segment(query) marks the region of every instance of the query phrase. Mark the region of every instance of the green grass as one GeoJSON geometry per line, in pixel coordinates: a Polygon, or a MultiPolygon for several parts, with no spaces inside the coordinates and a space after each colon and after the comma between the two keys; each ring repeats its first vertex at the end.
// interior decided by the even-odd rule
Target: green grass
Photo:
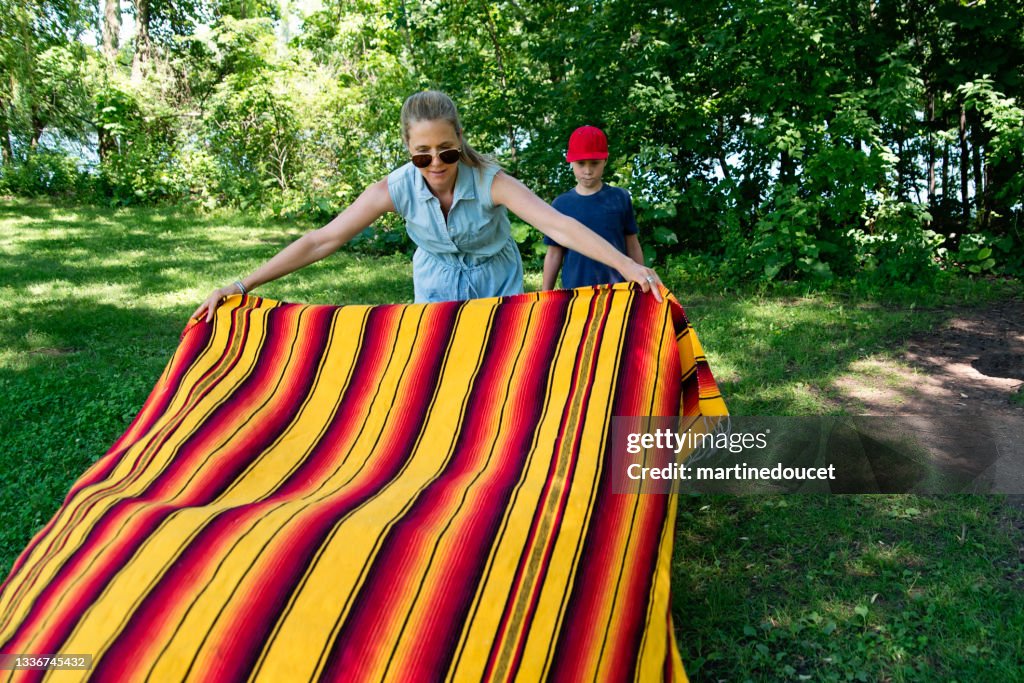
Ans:
{"type": "MultiPolygon", "coordinates": [[[[998,497],[843,496],[681,497],[673,572],[674,617],[685,663],[695,681],[840,681],[1023,680],[1024,566],[1018,553],[1022,538],[1011,522],[1013,514],[998,497]]],[[[6,478],[0,490],[0,569],[5,572],[34,533],[51,517],[74,480],[116,440],[140,407],[174,349],[189,314],[211,289],[248,272],[302,232],[299,226],[235,215],[195,215],[168,209],[107,210],[3,199],[0,203],[0,427],[0,463],[6,478]]],[[[886,293],[724,292],[671,271],[662,273],[694,322],[731,409],[735,414],[794,415],[835,411],[832,383],[859,359],[893,356],[907,336],[940,323],[948,305],[982,301],[1005,292],[965,281],[953,283],[949,292],[887,301],[886,293]]],[[[258,294],[272,298],[323,303],[383,303],[412,301],[410,259],[341,253],[299,274],[262,287],[258,294]]],[[[539,273],[529,273],[527,288],[539,286],[539,273]]]]}
{"type": "Polygon", "coordinates": [[[1018,405],[1024,406],[1024,385],[1016,393],[1012,395],[1010,401],[1018,405]]]}
{"type": "Polygon", "coordinates": [[[812,293],[790,291],[771,295],[753,292],[716,292],[707,284],[689,282],[681,273],[669,271],[660,274],[684,307],[697,332],[731,412],[740,415],[798,415],[842,413],[833,383],[839,376],[855,373],[867,378],[871,370],[850,368],[856,361],[868,359],[888,360],[898,355],[904,342],[912,336],[933,329],[950,314],[952,306],[979,305],[994,298],[1015,295],[1020,288],[1012,283],[980,284],[967,280],[952,282],[942,298],[927,290],[907,300],[886,301],[886,291],[872,294],[831,291],[812,293]]]}
{"type": "Polygon", "coordinates": [[[1020,536],[1005,523],[1006,508],[997,496],[788,496],[745,497],[681,497],[673,571],[673,608],[684,661],[695,681],[1024,681],[1020,657],[1024,650],[1024,568],[1018,555],[1020,536]]]}

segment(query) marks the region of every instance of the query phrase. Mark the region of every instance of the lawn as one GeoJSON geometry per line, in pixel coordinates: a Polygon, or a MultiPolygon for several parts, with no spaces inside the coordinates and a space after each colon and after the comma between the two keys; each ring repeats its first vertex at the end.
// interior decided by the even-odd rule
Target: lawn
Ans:
{"type": "MultiPolygon", "coordinates": [[[[1024,575],[1014,511],[996,496],[790,496],[740,497],[680,497],[673,579],[675,624],[685,663],[694,680],[1024,681],[1024,575]]],[[[211,289],[245,274],[301,233],[301,226],[231,214],[197,215],[166,208],[113,210],[0,199],[0,291],[6,304],[0,310],[0,464],[6,476],[0,495],[0,565],[5,573],[28,540],[53,514],[73,481],[125,430],[171,355],[188,316],[211,289]]],[[[855,371],[857,360],[891,357],[909,335],[930,329],[943,319],[943,305],[995,296],[993,288],[967,282],[923,299],[793,291],[770,295],[722,290],[669,269],[661,274],[684,305],[703,342],[731,410],[737,414],[794,415],[835,411],[833,380],[855,371]]],[[[258,290],[269,298],[334,304],[412,301],[411,265],[405,256],[374,257],[348,251],[258,290]]],[[[527,287],[539,286],[539,273],[528,274],[527,287]]]]}

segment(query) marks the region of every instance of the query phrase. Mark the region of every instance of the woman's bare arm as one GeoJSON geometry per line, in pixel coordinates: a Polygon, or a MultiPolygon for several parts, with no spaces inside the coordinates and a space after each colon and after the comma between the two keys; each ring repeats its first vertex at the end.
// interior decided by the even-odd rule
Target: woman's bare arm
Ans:
{"type": "Polygon", "coordinates": [[[557,211],[538,197],[521,182],[503,172],[498,172],[492,186],[492,202],[506,206],[521,218],[563,246],[616,269],[628,281],[637,282],[645,292],[651,291],[657,300],[661,302],[661,294],[656,286],[662,283],[654,271],[636,262],[578,221],[557,211]]]}
{"type": "MultiPolygon", "coordinates": [[[[383,179],[367,188],[355,201],[325,226],[309,232],[290,244],[250,274],[240,281],[248,291],[288,274],[317,261],[333,253],[388,211],[395,211],[387,186],[387,180],[383,179]]],[[[238,291],[237,287],[231,285],[216,290],[197,308],[192,317],[199,319],[205,313],[206,321],[210,321],[217,306],[223,298],[238,291]]]]}

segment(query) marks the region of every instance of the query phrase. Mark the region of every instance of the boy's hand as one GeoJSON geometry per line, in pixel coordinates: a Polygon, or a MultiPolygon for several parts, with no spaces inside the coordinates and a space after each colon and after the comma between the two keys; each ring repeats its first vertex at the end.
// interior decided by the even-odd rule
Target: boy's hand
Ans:
{"type": "Polygon", "coordinates": [[[542,287],[543,291],[549,291],[554,289],[557,281],[558,274],[562,267],[565,249],[560,246],[548,245],[543,267],[543,282],[542,287]]]}

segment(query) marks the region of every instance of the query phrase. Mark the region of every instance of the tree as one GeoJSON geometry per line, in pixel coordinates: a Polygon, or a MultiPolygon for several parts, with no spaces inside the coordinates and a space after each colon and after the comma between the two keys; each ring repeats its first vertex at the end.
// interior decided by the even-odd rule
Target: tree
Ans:
{"type": "Polygon", "coordinates": [[[119,38],[121,27],[121,11],[120,0],[104,0],[104,13],[102,29],[102,37],[103,53],[107,60],[112,66],[119,48],[119,38]]]}
{"type": "Polygon", "coordinates": [[[3,83],[0,96],[4,160],[10,163],[16,157],[12,138],[29,149],[35,149],[44,130],[49,126],[74,130],[81,128],[82,115],[79,85],[82,81],[76,66],[84,61],[84,48],[75,42],[91,23],[94,11],[90,4],[79,5],[75,0],[37,0],[33,2],[9,2],[5,0],[0,9],[3,32],[0,41],[0,77],[3,83]]]}

